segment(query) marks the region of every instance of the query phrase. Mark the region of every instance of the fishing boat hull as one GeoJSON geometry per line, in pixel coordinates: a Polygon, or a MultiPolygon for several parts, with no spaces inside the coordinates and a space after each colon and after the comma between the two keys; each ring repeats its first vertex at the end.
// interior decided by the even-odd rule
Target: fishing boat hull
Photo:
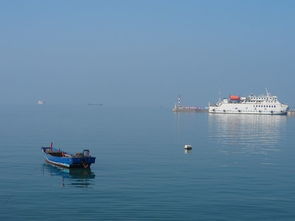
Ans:
{"type": "Polygon", "coordinates": [[[51,147],[42,147],[42,151],[44,155],[44,158],[46,162],[57,166],[68,168],[90,168],[91,164],[95,163],[95,159],[97,158],[90,156],[86,156],[80,155],[79,157],[75,157],[75,155],[71,155],[61,151],[53,151],[50,149],[49,148],[51,147]],[[54,155],[52,154],[53,152],[54,154],[54,155]]]}

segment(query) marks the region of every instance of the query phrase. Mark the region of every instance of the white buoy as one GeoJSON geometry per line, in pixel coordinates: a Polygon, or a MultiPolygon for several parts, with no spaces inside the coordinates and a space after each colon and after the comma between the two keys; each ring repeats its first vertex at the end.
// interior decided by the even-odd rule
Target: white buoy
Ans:
{"type": "Polygon", "coordinates": [[[186,144],[185,146],[184,144],[184,149],[187,150],[191,150],[192,148],[192,146],[188,144],[186,144]]]}

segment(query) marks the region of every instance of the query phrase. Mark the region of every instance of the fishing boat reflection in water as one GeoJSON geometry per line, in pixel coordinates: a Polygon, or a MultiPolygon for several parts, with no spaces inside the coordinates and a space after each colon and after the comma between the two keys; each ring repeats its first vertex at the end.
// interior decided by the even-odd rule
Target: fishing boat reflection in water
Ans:
{"type": "Polygon", "coordinates": [[[49,176],[57,176],[61,177],[61,186],[64,187],[69,186],[73,186],[83,188],[88,187],[94,184],[94,181],[95,175],[91,170],[90,168],[85,169],[83,168],[63,168],[55,166],[48,164],[43,164],[43,174],[45,175],[46,171],[49,176]]]}

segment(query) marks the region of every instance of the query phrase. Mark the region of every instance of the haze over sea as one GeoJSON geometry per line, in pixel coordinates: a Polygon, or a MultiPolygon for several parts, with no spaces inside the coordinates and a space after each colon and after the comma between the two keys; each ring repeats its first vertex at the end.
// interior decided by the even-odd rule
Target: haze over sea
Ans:
{"type": "Polygon", "coordinates": [[[295,118],[287,116],[213,115],[206,113],[173,113],[171,109],[178,95],[182,97],[183,105],[204,107],[220,98],[230,95],[244,96],[263,94],[265,87],[282,102],[294,109],[295,99],[295,43],[295,0],[253,0],[90,0],[52,0],[48,1],[30,0],[2,1],[0,3],[0,175],[0,220],[176,220],[249,220],[253,221],[270,220],[295,220],[295,187],[294,168],[295,118]],[[79,170],[66,170],[44,164],[40,147],[49,145],[53,141],[56,146],[74,154],[88,148],[97,159],[91,171],[79,170]],[[192,144],[192,152],[184,152],[184,144],[192,144]]]}
{"type": "Polygon", "coordinates": [[[246,96],[252,93],[258,95],[266,88],[284,102],[294,106],[295,56],[295,30],[294,26],[295,14],[295,1],[242,0],[188,0],[184,2],[179,0],[126,0],[98,1],[60,0],[42,1],[30,0],[0,1],[0,104],[33,104],[40,98],[50,104],[72,104],[101,103],[118,107],[127,106],[161,106],[170,107],[178,94],[182,95],[185,104],[206,106],[210,102],[214,102],[220,97],[226,97],[230,94],[246,96]]]}
{"type": "Polygon", "coordinates": [[[0,187],[0,220],[7,220],[294,220],[295,192],[293,188],[295,184],[294,171],[295,118],[283,116],[235,115],[209,115],[205,113],[174,113],[165,108],[116,108],[82,105],[8,105],[0,107],[0,144],[1,148],[0,187]],[[71,152],[78,152],[87,147],[96,158],[96,163],[92,166],[91,173],[64,170],[45,164],[40,150],[41,146],[48,145],[52,141],[63,150],[71,152]],[[190,144],[194,147],[191,152],[186,153],[183,148],[183,144],[190,144]]]}

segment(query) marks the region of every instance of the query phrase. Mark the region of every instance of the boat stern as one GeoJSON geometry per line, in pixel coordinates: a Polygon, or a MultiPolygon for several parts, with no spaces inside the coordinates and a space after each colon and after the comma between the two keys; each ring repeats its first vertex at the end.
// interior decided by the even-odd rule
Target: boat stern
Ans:
{"type": "Polygon", "coordinates": [[[72,163],[70,167],[73,168],[90,168],[91,164],[94,164],[96,159],[96,157],[92,157],[90,156],[88,157],[82,157],[76,158],[72,158],[72,163]]]}

